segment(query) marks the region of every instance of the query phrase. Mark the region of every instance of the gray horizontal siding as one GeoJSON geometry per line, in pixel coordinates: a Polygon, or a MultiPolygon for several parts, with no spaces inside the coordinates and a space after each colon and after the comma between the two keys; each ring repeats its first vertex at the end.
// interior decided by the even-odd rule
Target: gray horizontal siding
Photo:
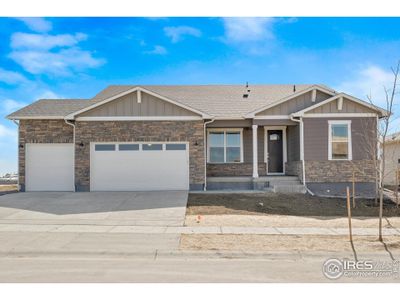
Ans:
{"type": "MultiPolygon", "coordinates": [[[[253,154],[252,135],[252,131],[251,129],[247,129],[245,128],[243,132],[243,150],[244,162],[249,163],[253,162],[253,154]]],[[[257,132],[258,148],[258,161],[260,162],[264,162],[264,128],[258,128],[257,132]]]]}
{"type": "Polygon", "coordinates": [[[300,144],[299,127],[298,125],[296,126],[288,126],[287,129],[287,158],[288,162],[296,161],[300,160],[300,144]]]}
{"type": "Polygon", "coordinates": [[[237,128],[250,127],[251,129],[252,122],[251,124],[251,120],[215,120],[214,122],[207,124],[207,128],[237,128]]]}
{"type": "Polygon", "coordinates": [[[141,103],[138,103],[137,98],[137,92],[133,92],[120,98],[83,113],[78,116],[89,116],[93,117],[104,116],[198,116],[198,115],[188,110],[153,96],[143,92],[141,94],[141,103]]]}
{"type": "Polygon", "coordinates": [[[373,150],[371,149],[376,143],[376,118],[372,117],[359,117],[355,118],[304,118],[304,156],[306,161],[321,161],[328,160],[328,134],[329,129],[328,124],[328,120],[351,120],[352,140],[352,148],[353,160],[372,159],[372,154],[373,150]]]}
{"type": "Polygon", "coordinates": [[[289,119],[267,119],[263,120],[259,119],[254,119],[253,121],[253,125],[254,124],[262,126],[276,126],[295,125],[299,123],[292,121],[289,119]]]}

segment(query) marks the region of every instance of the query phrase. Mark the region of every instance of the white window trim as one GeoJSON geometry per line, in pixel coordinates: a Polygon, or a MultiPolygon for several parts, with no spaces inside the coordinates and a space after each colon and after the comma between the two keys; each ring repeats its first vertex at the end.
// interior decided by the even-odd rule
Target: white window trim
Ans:
{"type": "Polygon", "coordinates": [[[207,130],[207,163],[214,164],[234,164],[243,163],[244,159],[243,158],[243,128],[212,128],[208,129],[207,130]],[[224,162],[211,162],[210,159],[210,145],[209,141],[210,139],[209,137],[210,133],[214,133],[215,132],[223,132],[224,134],[224,162]],[[240,162],[226,162],[226,132],[236,132],[240,133],[240,162]]]}
{"type": "Polygon", "coordinates": [[[352,143],[351,124],[351,120],[328,120],[328,148],[328,160],[339,161],[348,161],[352,160],[352,143]],[[330,125],[347,125],[348,127],[348,158],[346,159],[338,159],[332,158],[332,126],[330,125]]]}

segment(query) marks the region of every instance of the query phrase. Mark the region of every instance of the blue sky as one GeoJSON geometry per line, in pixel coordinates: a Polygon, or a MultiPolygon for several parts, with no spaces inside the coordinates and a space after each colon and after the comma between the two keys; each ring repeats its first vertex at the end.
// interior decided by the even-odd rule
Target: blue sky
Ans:
{"type": "Polygon", "coordinates": [[[356,18],[0,18],[0,114],[0,174],[17,170],[17,126],[3,117],[9,113],[40,98],[89,98],[110,84],[244,84],[247,80],[250,84],[263,83],[322,83],[364,99],[370,92],[378,105],[383,102],[382,85],[390,85],[392,78],[390,69],[400,58],[400,18],[356,18]]]}

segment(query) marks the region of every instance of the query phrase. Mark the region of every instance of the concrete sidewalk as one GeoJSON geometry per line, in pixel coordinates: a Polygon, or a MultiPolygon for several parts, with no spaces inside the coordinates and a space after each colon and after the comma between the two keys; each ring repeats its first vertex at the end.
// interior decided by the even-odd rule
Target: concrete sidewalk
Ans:
{"type": "MultiPolygon", "coordinates": [[[[303,227],[231,227],[221,226],[209,227],[201,226],[195,227],[173,226],[142,226],[120,225],[99,225],[69,224],[65,225],[45,224],[16,224],[8,223],[6,224],[0,224],[0,232],[21,232],[68,233],[124,233],[147,234],[239,234],[282,235],[322,235],[339,236],[348,234],[348,228],[303,227]]],[[[378,228],[353,228],[353,235],[359,236],[378,235],[378,228]]],[[[393,228],[383,228],[383,235],[393,235],[400,236],[400,230],[393,228]]]]}

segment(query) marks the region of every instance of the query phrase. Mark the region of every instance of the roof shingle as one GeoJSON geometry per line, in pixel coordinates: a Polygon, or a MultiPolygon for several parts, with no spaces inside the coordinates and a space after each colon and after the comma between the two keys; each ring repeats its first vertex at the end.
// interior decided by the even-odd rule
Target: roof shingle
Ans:
{"type": "MultiPolygon", "coordinates": [[[[21,117],[64,117],[72,113],[99,102],[139,86],[145,89],[187,106],[188,107],[205,113],[214,117],[241,118],[246,114],[257,109],[291,95],[295,93],[293,84],[281,84],[279,85],[251,85],[247,88],[243,85],[112,85],[107,87],[91,99],[64,99],[60,100],[52,99],[44,99],[33,103],[7,116],[10,119],[17,119],[21,117]],[[247,98],[243,97],[243,94],[248,94],[247,98]]],[[[300,84],[295,86],[297,92],[308,88],[312,86],[311,84],[300,84]]]]}

